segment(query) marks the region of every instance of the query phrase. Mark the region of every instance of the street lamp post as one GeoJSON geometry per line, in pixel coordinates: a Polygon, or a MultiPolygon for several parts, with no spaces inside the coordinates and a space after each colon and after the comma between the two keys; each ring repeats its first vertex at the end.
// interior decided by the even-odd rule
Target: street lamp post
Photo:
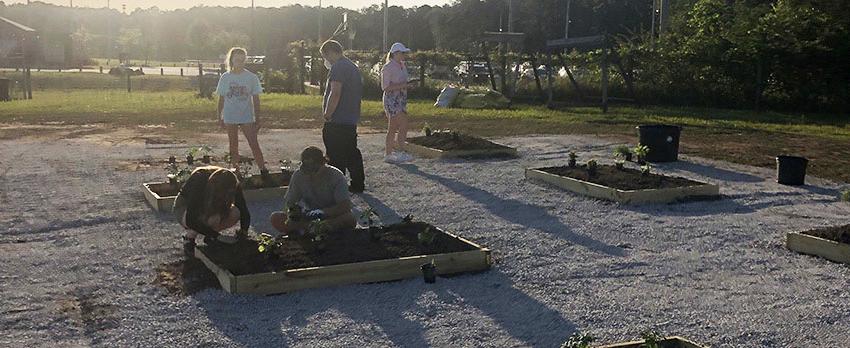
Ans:
{"type": "Polygon", "coordinates": [[[388,4],[388,0],[384,0],[384,8],[383,29],[383,50],[384,52],[388,51],[388,9],[389,11],[388,4]]]}

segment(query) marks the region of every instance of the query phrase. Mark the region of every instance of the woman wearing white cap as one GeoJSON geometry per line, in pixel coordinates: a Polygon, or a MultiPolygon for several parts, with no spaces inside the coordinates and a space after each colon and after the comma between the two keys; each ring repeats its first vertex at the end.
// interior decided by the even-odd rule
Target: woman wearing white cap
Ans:
{"type": "Polygon", "coordinates": [[[391,163],[409,161],[412,157],[401,150],[406,142],[408,125],[407,114],[407,105],[408,73],[404,63],[406,53],[411,51],[401,43],[394,43],[391,47],[381,74],[382,78],[383,104],[388,120],[388,129],[386,140],[385,161],[391,163]]]}

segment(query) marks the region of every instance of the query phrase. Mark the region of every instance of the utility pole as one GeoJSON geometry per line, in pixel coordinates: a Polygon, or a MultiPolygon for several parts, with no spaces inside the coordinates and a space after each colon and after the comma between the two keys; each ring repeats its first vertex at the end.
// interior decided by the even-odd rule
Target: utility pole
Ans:
{"type": "Polygon", "coordinates": [[[513,32],[513,11],[512,0],[508,0],[508,32],[513,32]]]}
{"type": "Polygon", "coordinates": [[[669,25],[670,13],[670,0],[661,0],[660,27],[660,33],[662,34],[666,33],[669,25]]]}
{"type": "Polygon", "coordinates": [[[567,0],[566,9],[566,20],[565,27],[564,38],[568,38],[569,26],[570,20],[570,16],[571,0],[567,0]]]}
{"type": "Polygon", "coordinates": [[[388,0],[384,0],[384,8],[383,29],[383,52],[387,52],[388,50],[388,9],[389,11],[388,4],[388,0]]]}
{"type": "Polygon", "coordinates": [[[255,7],[254,0],[251,0],[251,37],[249,50],[254,50],[255,48],[256,33],[255,16],[255,7]]]}
{"type": "Polygon", "coordinates": [[[320,45],[322,44],[322,2],[323,1],[319,0],[318,17],[318,36],[317,40],[320,45]]]}

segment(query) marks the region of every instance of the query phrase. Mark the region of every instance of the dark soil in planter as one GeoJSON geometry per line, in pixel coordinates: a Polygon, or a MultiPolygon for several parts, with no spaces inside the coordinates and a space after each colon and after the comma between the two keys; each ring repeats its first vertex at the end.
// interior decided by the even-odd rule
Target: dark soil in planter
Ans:
{"type": "Polygon", "coordinates": [[[566,166],[541,168],[540,170],[548,173],[572,178],[622,190],[635,190],[658,189],[698,186],[705,184],[684,178],[667,176],[651,173],[647,175],[642,174],[640,171],[628,168],[621,170],[609,165],[601,165],[597,167],[597,172],[594,176],[589,176],[585,165],[571,168],[566,166]]]}
{"type": "Polygon", "coordinates": [[[460,134],[457,140],[449,133],[435,133],[430,136],[421,136],[408,139],[410,143],[444,151],[459,150],[487,150],[508,149],[508,147],[494,143],[488,140],[463,134],[460,134]]]}
{"type": "Polygon", "coordinates": [[[242,240],[233,245],[199,246],[212,261],[236,275],[242,275],[311,267],[325,266],[433,254],[468,251],[476,249],[470,245],[443,233],[437,233],[433,243],[427,246],[419,243],[416,235],[431,225],[415,221],[414,223],[403,223],[382,228],[376,241],[371,240],[368,230],[362,229],[334,232],[326,239],[324,251],[314,251],[309,241],[301,239],[288,240],[284,242],[278,258],[270,259],[257,251],[257,241],[250,239],[242,240]]]}
{"type": "Polygon", "coordinates": [[[802,232],[804,234],[809,235],[842,243],[846,244],[850,244],[850,225],[843,226],[839,226],[829,227],[802,232]]]}
{"type": "Polygon", "coordinates": [[[151,191],[155,193],[161,197],[169,197],[176,196],[179,192],[182,187],[182,184],[170,184],[166,185],[162,185],[158,187],[152,186],[151,191]]]}

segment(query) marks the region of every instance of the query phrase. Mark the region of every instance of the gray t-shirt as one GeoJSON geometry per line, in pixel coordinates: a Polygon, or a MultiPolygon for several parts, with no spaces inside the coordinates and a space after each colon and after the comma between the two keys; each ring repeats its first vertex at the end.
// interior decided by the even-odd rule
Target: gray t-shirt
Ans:
{"type": "Polygon", "coordinates": [[[340,100],[337,107],[331,117],[330,122],[334,123],[350,125],[356,125],[359,121],[361,113],[362,85],[362,76],[357,66],[347,58],[343,57],[334,63],[329,73],[323,100],[323,111],[327,111],[330,93],[330,82],[334,81],[342,83],[342,90],[340,100]]]}
{"type": "Polygon", "coordinates": [[[325,165],[314,177],[303,174],[300,169],[295,171],[291,177],[288,189],[284,199],[286,207],[303,202],[307,209],[326,209],[344,201],[350,200],[347,180],[345,176],[341,171],[334,167],[325,165]]]}

